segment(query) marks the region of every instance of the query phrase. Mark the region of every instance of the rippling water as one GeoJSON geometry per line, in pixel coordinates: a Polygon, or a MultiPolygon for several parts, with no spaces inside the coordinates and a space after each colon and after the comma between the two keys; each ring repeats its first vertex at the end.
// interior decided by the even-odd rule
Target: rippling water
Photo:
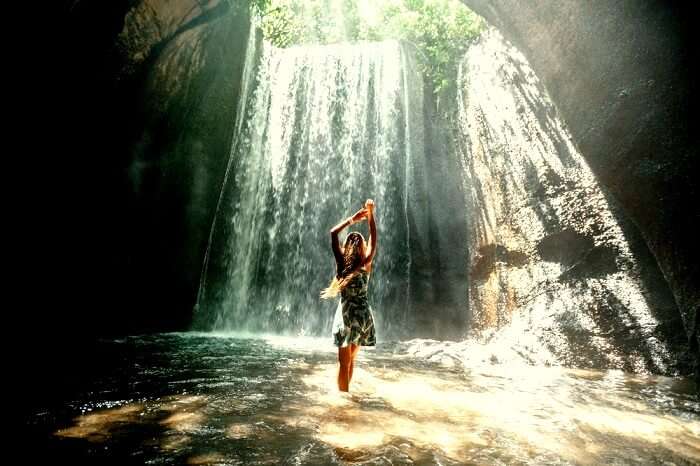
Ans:
{"type": "Polygon", "coordinates": [[[350,394],[340,394],[335,387],[337,354],[329,339],[268,337],[246,338],[222,335],[167,334],[101,342],[99,351],[105,355],[103,366],[56,402],[46,402],[31,415],[30,424],[35,447],[60,464],[327,464],[700,464],[700,407],[693,383],[685,379],[634,375],[616,371],[577,370],[503,363],[477,357],[463,358],[463,345],[422,340],[382,343],[375,349],[362,348],[357,361],[350,394]]]}

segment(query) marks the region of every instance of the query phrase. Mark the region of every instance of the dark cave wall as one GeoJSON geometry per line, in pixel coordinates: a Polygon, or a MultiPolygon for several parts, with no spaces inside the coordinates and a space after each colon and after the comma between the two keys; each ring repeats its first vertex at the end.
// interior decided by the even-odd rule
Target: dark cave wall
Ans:
{"type": "Polygon", "coordinates": [[[79,1],[63,2],[53,18],[46,56],[53,81],[46,91],[47,135],[36,144],[39,152],[54,154],[42,171],[42,199],[46,213],[41,225],[50,225],[50,234],[36,238],[38,259],[45,263],[47,280],[41,293],[31,297],[42,332],[68,342],[101,335],[188,329],[209,231],[228,157],[250,24],[247,2],[176,0],[132,0],[112,2],[79,1]],[[58,305],[66,312],[55,312],[58,305]]]}
{"type": "Polygon", "coordinates": [[[691,8],[678,2],[626,0],[618,1],[607,0],[556,2],[549,0],[462,0],[495,26],[524,53],[543,82],[568,126],[575,142],[601,183],[614,197],[637,228],[657,262],[672,292],[683,318],[692,347],[697,348],[698,309],[700,297],[699,251],[693,230],[700,217],[697,205],[697,132],[692,132],[690,112],[697,99],[697,86],[692,77],[690,29],[691,8]]]}
{"type": "MultiPolygon", "coordinates": [[[[249,29],[249,18],[244,9],[232,10],[223,2],[211,2],[217,5],[193,15],[188,8],[182,8],[192,16],[180,20],[174,32],[167,40],[155,43],[141,65],[141,86],[138,99],[145,108],[141,125],[137,128],[127,171],[134,226],[129,235],[133,255],[137,263],[131,276],[136,300],[131,306],[148,310],[148,325],[157,330],[166,328],[185,329],[189,326],[211,224],[228,158],[249,29]]],[[[160,23],[173,24],[173,19],[156,16],[147,8],[138,8],[131,12],[119,41],[130,57],[139,57],[151,37],[143,37],[142,31],[161,31],[160,23]]],[[[173,11],[163,5],[163,11],[172,16],[173,11]]],[[[197,2],[182,2],[193,9],[197,2]]]]}

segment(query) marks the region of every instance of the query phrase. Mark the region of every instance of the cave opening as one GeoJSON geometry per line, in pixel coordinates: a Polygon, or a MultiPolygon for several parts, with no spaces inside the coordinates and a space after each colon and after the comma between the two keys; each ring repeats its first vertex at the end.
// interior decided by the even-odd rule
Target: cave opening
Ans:
{"type": "MultiPolygon", "coordinates": [[[[698,95],[691,70],[690,15],[683,7],[653,0],[572,2],[559,5],[509,0],[390,0],[309,0],[117,1],[107,7],[91,0],[61,2],[45,56],[53,76],[46,90],[45,136],[27,139],[52,159],[38,184],[42,212],[25,272],[31,283],[20,295],[27,303],[27,355],[20,360],[29,456],[74,463],[301,464],[353,463],[490,464],[700,462],[697,384],[690,376],[698,371],[698,252],[693,235],[697,196],[694,165],[697,143],[689,115],[698,95]],[[367,197],[375,200],[379,245],[367,294],[376,318],[377,344],[359,351],[350,396],[337,393],[338,357],[329,329],[337,303],[318,299],[335,272],[329,229],[362,206],[367,197]]],[[[370,236],[366,223],[350,228],[370,236]]]]}

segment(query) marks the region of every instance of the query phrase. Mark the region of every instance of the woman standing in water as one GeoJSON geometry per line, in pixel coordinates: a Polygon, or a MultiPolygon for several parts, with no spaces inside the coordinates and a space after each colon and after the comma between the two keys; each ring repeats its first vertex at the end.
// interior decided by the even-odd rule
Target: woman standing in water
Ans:
{"type": "Polygon", "coordinates": [[[321,292],[321,298],[332,298],[340,294],[341,298],[333,321],[333,334],[335,343],[339,348],[339,363],[338,386],[341,391],[349,391],[349,384],[352,377],[354,360],[361,346],[375,346],[376,339],[373,314],[367,298],[368,282],[372,267],[372,261],[376,252],[377,238],[373,200],[367,199],[365,207],[331,229],[331,244],[336,263],[336,275],[329,286],[321,292]],[[360,221],[365,218],[368,220],[370,232],[369,247],[359,232],[349,233],[341,250],[338,239],[338,233],[346,227],[360,221]]]}

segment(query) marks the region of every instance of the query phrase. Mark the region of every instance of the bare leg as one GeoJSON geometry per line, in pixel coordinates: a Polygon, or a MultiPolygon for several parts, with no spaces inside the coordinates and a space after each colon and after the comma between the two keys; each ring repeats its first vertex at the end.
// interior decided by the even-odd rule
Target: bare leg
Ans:
{"type": "Polygon", "coordinates": [[[338,376],[338,386],[339,390],[347,392],[349,389],[349,373],[350,351],[350,346],[346,347],[339,347],[339,362],[340,364],[338,376]]]}
{"type": "Polygon", "coordinates": [[[354,360],[357,355],[359,351],[360,347],[359,345],[352,344],[349,346],[350,350],[349,364],[348,377],[348,385],[352,378],[354,365],[354,360]]]}

